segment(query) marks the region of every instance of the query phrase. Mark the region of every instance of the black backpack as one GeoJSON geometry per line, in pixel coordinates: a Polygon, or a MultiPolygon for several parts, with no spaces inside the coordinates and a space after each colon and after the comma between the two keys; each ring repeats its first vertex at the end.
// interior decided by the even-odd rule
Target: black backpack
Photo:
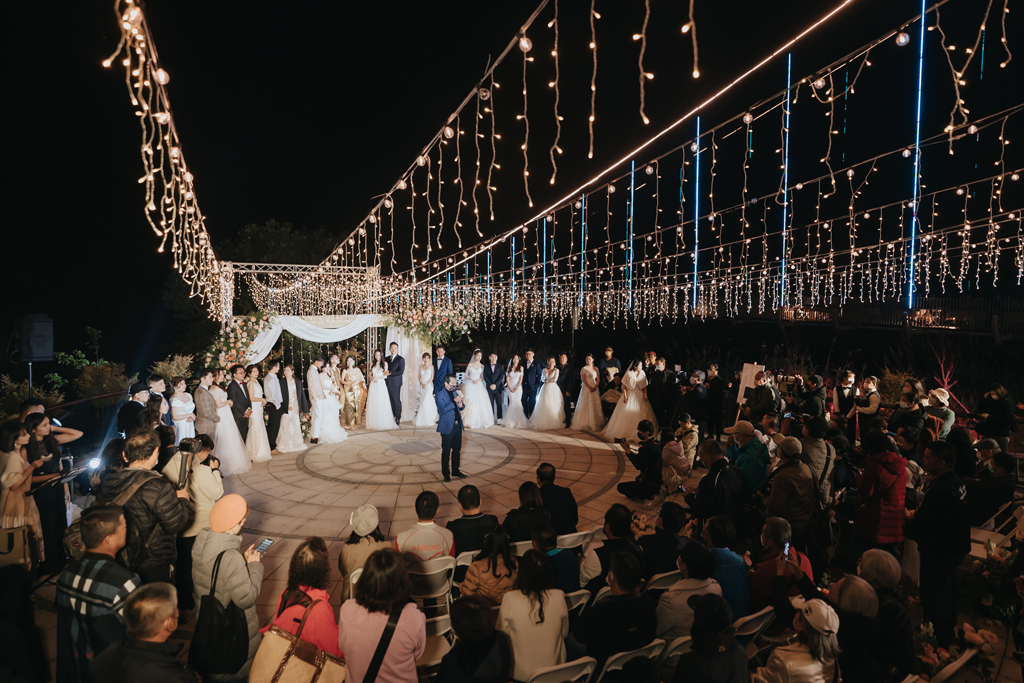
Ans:
{"type": "Polygon", "coordinates": [[[212,573],[210,593],[201,598],[198,618],[189,652],[188,663],[201,674],[233,674],[244,666],[248,658],[249,645],[248,626],[245,612],[231,601],[225,608],[216,597],[216,586],[221,561],[227,549],[217,556],[212,573]]]}

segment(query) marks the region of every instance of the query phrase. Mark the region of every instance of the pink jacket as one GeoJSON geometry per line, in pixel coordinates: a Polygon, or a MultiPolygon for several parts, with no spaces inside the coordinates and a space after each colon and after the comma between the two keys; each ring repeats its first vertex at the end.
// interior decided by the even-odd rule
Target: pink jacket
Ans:
{"type": "MultiPolygon", "coordinates": [[[[339,657],[344,657],[339,645],[339,631],[333,608],[329,602],[329,594],[324,590],[299,585],[301,589],[314,601],[323,601],[314,606],[303,628],[301,639],[312,644],[327,653],[339,657]]],[[[272,624],[294,635],[297,633],[298,627],[306,608],[300,605],[293,605],[284,610],[282,614],[278,615],[281,603],[281,596],[279,596],[274,618],[271,623],[260,630],[265,634],[272,624]]]]}

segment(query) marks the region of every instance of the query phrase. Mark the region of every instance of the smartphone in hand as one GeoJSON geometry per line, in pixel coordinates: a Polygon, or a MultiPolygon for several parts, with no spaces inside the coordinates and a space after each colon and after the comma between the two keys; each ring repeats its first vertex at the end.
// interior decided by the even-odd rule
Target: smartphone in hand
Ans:
{"type": "Polygon", "coordinates": [[[274,543],[274,540],[269,538],[265,538],[255,550],[262,555],[266,552],[269,547],[274,543]]]}

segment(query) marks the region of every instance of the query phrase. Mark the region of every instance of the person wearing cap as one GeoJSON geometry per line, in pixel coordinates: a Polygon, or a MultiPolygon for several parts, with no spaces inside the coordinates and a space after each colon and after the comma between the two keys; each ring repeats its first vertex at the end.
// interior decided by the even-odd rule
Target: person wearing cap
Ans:
{"type": "Polygon", "coordinates": [[[129,387],[129,401],[118,410],[117,419],[117,431],[126,439],[130,434],[146,427],[145,408],[150,396],[150,388],[145,382],[136,382],[129,387]]]}
{"type": "Polygon", "coordinates": [[[255,543],[242,552],[240,534],[250,511],[244,498],[237,494],[228,494],[218,500],[210,511],[209,528],[200,531],[193,547],[193,580],[198,601],[197,620],[201,619],[202,597],[210,594],[213,570],[218,557],[222,556],[218,572],[215,597],[224,606],[233,603],[245,613],[248,629],[249,646],[247,661],[233,674],[210,675],[202,672],[205,681],[239,680],[247,678],[251,664],[262,639],[256,607],[256,601],[260,593],[265,571],[255,543]]]}
{"type": "Polygon", "coordinates": [[[857,488],[858,495],[853,532],[866,546],[890,548],[903,541],[905,500],[907,484],[906,460],[899,454],[893,441],[888,435],[872,432],[864,433],[861,443],[867,457],[862,464],[862,471],[857,488]]]}
{"type": "Polygon", "coordinates": [[[741,420],[731,427],[724,428],[724,432],[729,435],[727,453],[730,460],[743,474],[746,487],[746,493],[748,497],[756,493],[764,483],[767,478],[770,459],[767,448],[757,437],[752,422],[741,420]]]}
{"type": "Polygon", "coordinates": [[[779,460],[779,464],[768,477],[767,483],[770,487],[770,492],[764,497],[766,514],[772,517],[780,517],[789,522],[794,543],[797,547],[805,549],[807,545],[807,532],[818,498],[816,494],[814,478],[810,469],[800,458],[802,451],[802,442],[794,437],[776,434],[774,439],[777,446],[776,450],[779,460]]]}
{"type": "Polygon", "coordinates": [[[823,600],[815,599],[804,602],[793,618],[793,628],[797,633],[797,640],[791,644],[779,646],[773,651],[764,667],[759,667],[751,677],[752,683],[770,683],[796,681],[831,681],[838,683],[840,676],[836,670],[839,647],[837,637],[839,629],[839,618],[834,609],[823,600]]]}
{"type": "Polygon", "coordinates": [[[973,478],[978,479],[989,476],[991,471],[988,465],[996,453],[1000,452],[999,444],[995,439],[985,438],[978,441],[974,446],[977,456],[977,464],[974,469],[973,478]]]}
{"type": "Polygon", "coordinates": [[[1016,462],[1013,456],[1000,452],[987,461],[986,466],[989,472],[988,476],[978,479],[969,478],[964,480],[967,491],[967,512],[972,526],[983,526],[1004,505],[1013,500],[1016,486],[1016,462]]]}
{"type": "Polygon", "coordinates": [[[712,593],[689,596],[688,604],[693,613],[693,622],[690,632],[692,641],[690,650],[679,657],[671,681],[675,683],[749,683],[748,660],[745,649],[733,636],[734,613],[727,601],[720,596],[712,593]]]}
{"type": "Polygon", "coordinates": [[[351,583],[348,579],[352,572],[358,569],[362,569],[368,557],[374,552],[381,549],[393,547],[380,530],[379,525],[379,514],[377,508],[372,505],[366,504],[359,507],[350,514],[350,523],[351,533],[341,551],[338,562],[338,567],[342,577],[341,594],[342,601],[351,597],[351,583]]]}
{"type": "Polygon", "coordinates": [[[937,436],[939,440],[945,440],[953,426],[956,418],[954,411],[949,408],[949,404],[950,396],[947,390],[940,388],[929,391],[925,410],[927,415],[942,420],[943,426],[937,436]]]}

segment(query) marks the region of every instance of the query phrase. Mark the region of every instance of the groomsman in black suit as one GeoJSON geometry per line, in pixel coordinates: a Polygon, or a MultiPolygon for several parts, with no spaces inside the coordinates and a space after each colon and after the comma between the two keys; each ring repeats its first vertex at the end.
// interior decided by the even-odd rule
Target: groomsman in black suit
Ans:
{"type": "Polygon", "coordinates": [[[558,363],[557,367],[559,371],[558,377],[556,383],[562,393],[565,418],[565,426],[570,427],[572,420],[572,402],[575,396],[574,391],[576,384],[574,380],[578,376],[568,358],[567,354],[563,353],[558,356],[558,363]]]}
{"type": "Polygon", "coordinates": [[[227,389],[227,394],[232,403],[231,410],[243,440],[247,438],[249,419],[251,412],[251,402],[248,391],[245,385],[245,367],[239,363],[230,368],[232,380],[227,389]]]}
{"type": "Polygon", "coordinates": [[[525,352],[526,361],[523,367],[524,373],[522,383],[523,390],[522,403],[525,415],[529,418],[534,410],[537,396],[541,383],[541,365],[534,360],[534,351],[531,349],[525,352]]]}
{"type": "Polygon", "coordinates": [[[117,430],[126,439],[131,433],[145,427],[144,413],[146,404],[150,397],[149,387],[145,383],[137,382],[129,388],[130,401],[119,408],[117,416],[117,430]]]}
{"type": "Polygon", "coordinates": [[[400,424],[402,415],[401,393],[405,366],[405,359],[398,354],[398,344],[393,341],[389,346],[389,355],[386,360],[388,367],[385,379],[385,384],[387,388],[396,424],[400,424]]]}
{"type": "Polygon", "coordinates": [[[493,410],[495,421],[502,419],[503,397],[503,390],[505,386],[505,370],[504,366],[498,363],[498,354],[491,352],[488,357],[489,363],[484,366],[483,376],[493,410]]]}
{"type": "Polygon", "coordinates": [[[664,428],[670,428],[675,426],[670,424],[672,404],[674,396],[674,384],[669,383],[670,377],[666,369],[666,358],[657,358],[654,364],[649,370],[645,370],[648,381],[648,397],[659,423],[664,428]]]}

